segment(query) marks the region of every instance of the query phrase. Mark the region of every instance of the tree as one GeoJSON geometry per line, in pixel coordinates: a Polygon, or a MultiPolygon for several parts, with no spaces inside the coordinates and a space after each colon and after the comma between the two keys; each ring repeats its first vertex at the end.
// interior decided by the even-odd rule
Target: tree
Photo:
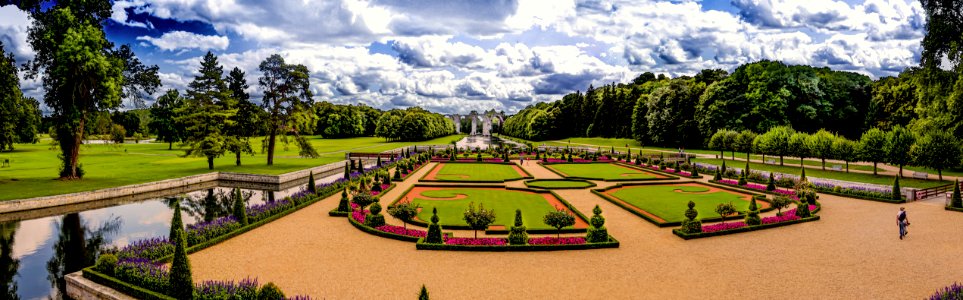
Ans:
{"type": "MultiPolygon", "coordinates": [[[[300,130],[313,123],[312,116],[308,108],[312,100],[313,95],[310,89],[309,70],[303,65],[291,65],[286,63],[280,55],[274,54],[265,59],[259,66],[262,75],[259,79],[259,83],[264,93],[261,106],[267,111],[265,122],[268,126],[267,165],[273,165],[274,159],[274,153],[278,135],[292,133],[300,149],[300,155],[304,157],[317,157],[317,153],[308,141],[299,134],[300,130]]],[[[286,135],[282,135],[282,142],[286,142],[286,135]]]]}
{"type": "Polygon", "coordinates": [[[402,221],[403,221],[403,227],[406,231],[406,224],[411,221],[418,213],[420,206],[411,204],[410,202],[403,202],[391,207],[389,207],[388,212],[390,215],[402,221]]]}
{"type": "Polygon", "coordinates": [[[912,146],[915,142],[916,138],[913,132],[899,125],[895,125],[887,134],[887,141],[885,150],[888,163],[899,166],[899,177],[903,177],[903,167],[912,161],[912,157],[910,153],[912,146]]]}
{"type": "Polygon", "coordinates": [[[775,196],[770,202],[771,207],[777,209],[777,216],[781,216],[782,215],[781,210],[789,206],[793,201],[789,198],[785,196],[775,196]]]}
{"type": "Polygon", "coordinates": [[[947,0],[920,0],[922,5],[927,14],[926,33],[922,41],[921,66],[934,69],[939,68],[944,58],[948,60],[955,68],[959,68],[963,60],[963,24],[963,2],[947,0]]]}
{"type": "Polygon", "coordinates": [[[39,103],[31,98],[24,97],[20,88],[18,69],[13,54],[5,52],[2,41],[0,41],[0,151],[13,150],[15,143],[33,143],[37,141],[37,134],[40,121],[39,103]]]}
{"type": "Polygon", "coordinates": [[[418,300],[430,300],[428,291],[427,290],[425,285],[424,284],[421,288],[419,295],[418,300]]]}
{"type": "Polygon", "coordinates": [[[544,224],[556,228],[557,232],[557,238],[560,238],[560,233],[561,229],[565,227],[572,226],[575,224],[575,216],[567,210],[563,208],[556,208],[556,210],[550,212],[545,215],[543,219],[544,224]]]}
{"type": "Polygon", "coordinates": [[[916,165],[937,169],[939,180],[943,180],[942,175],[942,170],[958,166],[961,161],[961,148],[959,140],[949,132],[943,131],[932,131],[923,135],[911,148],[911,154],[916,165]]]}
{"type": "Polygon", "coordinates": [[[233,210],[232,212],[238,223],[242,225],[248,225],[248,220],[246,211],[246,207],[240,188],[235,188],[233,192],[233,210]]]}
{"type": "Polygon", "coordinates": [[[760,136],[762,147],[766,152],[768,154],[780,157],[780,166],[784,165],[783,160],[784,156],[792,154],[792,150],[789,143],[790,139],[795,132],[792,128],[785,126],[778,126],[772,128],[768,131],[760,136]]]}
{"type": "Polygon", "coordinates": [[[481,203],[476,211],[474,207],[474,202],[470,202],[468,209],[464,213],[463,218],[471,229],[474,231],[474,237],[477,238],[477,230],[486,230],[490,224],[494,222],[496,218],[494,210],[486,210],[481,203]]]}
{"type": "Polygon", "coordinates": [[[236,67],[229,72],[225,80],[233,100],[234,108],[238,111],[231,117],[232,125],[225,128],[225,132],[228,137],[226,141],[227,151],[235,154],[235,159],[237,167],[241,165],[241,154],[247,154],[253,155],[254,152],[250,144],[250,137],[258,135],[262,126],[262,120],[263,111],[255,104],[250,101],[250,97],[246,90],[248,87],[245,77],[245,73],[240,69],[236,67]]]}
{"type": "Polygon", "coordinates": [[[849,140],[841,136],[837,136],[833,143],[833,153],[835,159],[844,160],[847,174],[849,171],[849,162],[858,160],[859,151],[858,147],[860,146],[856,142],[849,140]]]}
{"type": "Polygon", "coordinates": [[[902,195],[899,180],[899,176],[898,176],[896,177],[895,178],[894,183],[892,187],[892,198],[895,200],[900,200],[902,199],[902,195]]]}
{"type": "Polygon", "coordinates": [[[963,208],[963,198],[961,198],[960,184],[958,178],[954,183],[954,187],[953,192],[951,197],[950,206],[956,208],[963,208]]]}
{"type": "Polygon", "coordinates": [[[514,245],[524,245],[528,243],[528,235],[522,217],[521,210],[516,208],[514,223],[510,230],[508,237],[509,244],[514,245]]]}
{"type": "Polygon", "coordinates": [[[149,110],[151,117],[149,128],[157,134],[157,140],[169,143],[169,150],[171,150],[173,143],[181,141],[186,134],[182,125],[177,122],[176,117],[176,111],[180,110],[181,106],[184,105],[184,100],[178,91],[172,89],[167,91],[156,100],[149,110]]]}
{"type": "Polygon", "coordinates": [[[737,151],[744,152],[746,155],[746,160],[749,161],[750,159],[750,155],[754,150],[754,142],[758,134],[755,133],[749,130],[742,130],[734,142],[736,152],[737,151]]]}
{"type": "Polygon", "coordinates": [[[877,128],[872,128],[864,133],[860,139],[860,157],[864,160],[873,162],[874,169],[873,174],[877,176],[877,164],[882,161],[886,161],[886,155],[887,137],[885,132],[877,128]]]}
{"type": "Polygon", "coordinates": [[[812,153],[811,149],[808,146],[808,142],[810,135],[805,133],[797,132],[790,137],[789,142],[789,146],[792,154],[800,159],[800,167],[803,167],[804,162],[806,158],[810,157],[812,153]]]}
{"type": "Polygon", "coordinates": [[[188,299],[193,299],[194,287],[191,272],[191,266],[186,251],[186,235],[183,230],[176,230],[174,257],[171,264],[169,281],[170,289],[168,294],[179,300],[188,299]]]}
{"type": "Polygon", "coordinates": [[[185,152],[185,156],[197,156],[206,157],[209,170],[214,168],[214,159],[223,155],[227,150],[227,143],[226,128],[234,125],[233,117],[238,110],[232,108],[235,101],[231,96],[231,92],[222,78],[223,70],[214,54],[209,51],[201,61],[201,66],[198,74],[189,85],[187,93],[187,99],[182,107],[175,112],[179,115],[175,120],[183,124],[186,128],[187,135],[185,141],[189,147],[185,152]]]}
{"type": "Polygon", "coordinates": [[[365,207],[375,202],[377,200],[368,193],[358,193],[352,197],[351,202],[359,206],[359,211],[364,211],[365,207]]]}
{"type": "Polygon", "coordinates": [[[825,130],[822,129],[812,135],[810,135],[806,142],[807,146],[810,150],[812,155],[820,159],[822,168],[825,171],[825,159],[833,157],[833,142],[837,139],[836,135],[825,130]]]}
{"type": "Polygon", "coordinates": [[[735,141],[734,137],[738,136],[733,132],[735,131],[720,129],[716,133],[712,135],[707,146],[711,149],[715,150],[720,151],[720,158],[724,159],[724,151],[730,150],[734,148],[733,144],[735,141]]]}
{"type": "Polygon", "coordinates": [[[430,243],[439,244],[444,242],[443,237],[441,231],[441,227],[438,223],[439,219],[437,213],[437,208],[433,208],[433,214],[431,218],[431,223],[428,227],[428,230],[425,238],[425,242],[430,243]]]}
{"type": "Polygon", "coordinates": [[[726,202],[728,203],[722,203],[718,204],[714,211],[718,214],[719,214],[722,219],[722,223],[725,223],[725,220],[726,216],[736,213],[736,210],[734,206],[731,202],[726,202]]]}

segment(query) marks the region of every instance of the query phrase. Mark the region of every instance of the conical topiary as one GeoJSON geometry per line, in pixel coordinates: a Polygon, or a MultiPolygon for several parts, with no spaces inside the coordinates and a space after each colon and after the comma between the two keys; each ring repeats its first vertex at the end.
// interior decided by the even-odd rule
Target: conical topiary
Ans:
{"type": "Polygon", "coordinates": [[[740,171],[740,175],[738,181],[738,185],[742,186],[743,185],[747,185],[746,175],[744,171],[740,171]]]}
{"type": "Polygon", "coordinates": [[[176,230],[174,243],[175,249],[173,258],[170,269],[169,278],[169,284],[170,290],[167,294],[179,300],[189,299],[193,299],[193,295],[194,287],[192,279],[190,263],[186,251],[186,238],[183,230],[176,230]]]}
{"type": "Polygon", "coordinates": [[[180,206],[179,201],[181,199],[176,199],[173,205],[173,213],[169,235],[169,241],[173,242],[177,242],[177,231],[185,229],[182,220],[180,206]]]}
{"type": "Polygon", "coordinates": [[[383,166],[382,165],[382,161],[380,157],[380,153],[377,158],[376,165],[379,167],[383,166]]]}
{"type": "Polygon", "coordinates": [[[723,174],[724,175],[726,171],[726,161],[723,159],[721,167],[721,171],[723,174]]]}
{"type": "Polygon", "coordinates": [[[385,225],[385,221],[384,216],[379,213],[383,210],[379,202],[374,202],[370,207],[370,213],[366,216],[365,221],[365,225],[372,227],[377,227],[385,225]]]}
{"type": "Polygon", "coordinates": [[[508,236],[508,240],[511,245],[523,245],[528,243],[528,237],[525,225],[524,227],[521,211],[520,209],[517,209],[515,213],[515,219],[514,226],[511,227],[510,232],[508,236]]]}
{"type": "Polygon", "coordinates": [[[722,174],[721,169],[716,169],[715,176],[714,174],[713,180],[716,181],[722,180],[722,174]]]}
{"type": "Polygon", "coordinates": [[[774,176],[772,172],[770,172],[769,175],[769,180],[767,184],[766,189],[768,191],[774,191],[776,188],[775,184],[775,180],[774,176]]]}
{"type": "Polygon", "coordinates": [[[342,192],[337,211],[342,212],[351,212],[350,208],[348,194],[346,189],[342,191],[342,192]]]}
{"type": "Polygon", "coordinates": [[[694,208],[695,204],[692,200],[687,203],[688,208],[683,215],[687,218],[683,220],[681,230],[686,233],[692,234],[702,232],[702,225],[700,220],[696,219],[698,215],[698,211],[694,208]]]}
{"type": "Polygon", "coordinates": [[[698,171],[698,167],[697,167],[694,165],[692,165],[692,169],[691,174],[692,177],[700,177],[700,175],[698,171]]]}
{"type": "Polygon", "coordinates": [[[809,209],[809,203],[808,203],[804,201],[801,201],[797,203],[796,213],[795,211],[796,216],[800,217],[801,218],[807,218],[811,216],[811,212],[809,209]]]}
{"type": "Polygon", "coordinates": [[[430,300],[429,298],[429,294],[427,290],[425,285],[423,285],[420,292],[418,299],[419,300],[430,300]]]}
{"type": "Polygon", "coordinates": [[[593,216],[590,220],[591,227],[587,231],[586,241],[589,243],[594,243],[607,242],[609,239],[608,235],[607,230],[604,226],[605,220],[601,215],[602,211],[597,204],[593,209],[593,216]]]}
{"type": "Polygon", "coordinates": [[[950,207],[960,208],[963,208],[963,198],[961,198],[960,184],[958,178],[955,182],[954,187],[953,193],[952,194],[950,207]]]}
{"type": "Polygon", "coordinates": [[[433,207],[433,214],[431,218],[431,223],[428,227],[428,229],[425,240],[426,243],[433,243],[438,244],[443,243],[443,240],[441,231],[441,227],[438,223],[439,219],[437,213],[437,209],[433,207]]]}
{"type": "Polygon", "coordinates": [[[317,194],[317,188],[314,176],[313,175],[313,171],[310,171],[307,189],[310,193],[315,194],[317,194]]]}
{"type": "Polygon", "coordinates": [[[349,180],[350,178],[350,173],[349,164],[347,163],[345,163],[344,176],[343,176],[345,180],[349,180]]]}
{"type": "Polygon", "coordinates": [[[240,188],[235,188],[233,194],[233,215],[236,219],[239,224],[243,225],[247,225],[248,223],[246,212],[246,208],[243,199],[240,188]]]}
{"type": "Polygon", "coordinates": [[[899,176],[897,176],[894,181],[892,192],[892,199],[895,200],[901,200],[902,198],[900,185],[899,180],[899,176]]]}

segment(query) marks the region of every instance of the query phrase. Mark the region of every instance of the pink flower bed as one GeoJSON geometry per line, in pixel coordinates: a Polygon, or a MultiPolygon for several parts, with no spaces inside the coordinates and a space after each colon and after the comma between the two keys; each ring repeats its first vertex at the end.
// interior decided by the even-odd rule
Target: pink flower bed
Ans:
{"type": "Polygon", "coordinates": [[[404,227],[398,226],[388,225],[384,225],[374,228],[377,230],[389,233],[400,235],[415,237],[426,237],[427,233],[426,231],[411,229],[406,230],[404,227]]]}
{"type": "Polygon", "coordinates": [[[702,233],[708,233],[720,231],[736,229],[748,226],[743,222],[731,222],[729,223],[721,223],[709,225],[702,226],[702,233]]]}
{"type": "MultiPolygon", "coordinates": [[[[796,211],[796,209],[794,208],[785,212],[784,215],[795,215],[796,211]]],[[[818,207],[815,205],[809,205],[809,209],[811,213],[813,211],[818,207]]]]}
{"type": "MultiPolygon", "coordinates": [[[[798,201],[798,197],[796,196],[794,191],[785,189],[777,188],[771,192],[781,195],[786,196],[794,200],[798,201]]],[[[744,187],[761,191],[768,192],[765,185],[754,183],[749,183],[741,186],[744,187]]],[[[722,179],[717,182],[728,185],[739,186],[738,181],[729,179],[722,179]]]]}
{"type": "Polygon", "coordinates": [[[370,211],[366,210],[362,211],[358,210],[353,210],[351,214],[351,217],[356,221],[363,224],[366,218],[366,214],[370,211]]]}
{"type": "Polygon", "coordinates": [[[800,219],[799,217],[795,215],[795,211],[793,211],[793,214],[785,214],[781,216],[774,216],[762,218],[761,221],[762,224],[770,224],[788,221],[798,220],[800,219]]]}
{"type": "MultiPolygon", "coordinates": [[[[593,161],[589,159],[573,159],[572,163],[582,163],[601,162],[610,162],[613,160],[604,158],[600,158],[596,161],[593,161]]],[[[565,159],[549,158],[544,162],[553,163],[567,163],[569,162],[565,159]]]]}
{"type": "Polygon", "coordinates": [[[481,246],[503,246],[507,244],[507,240],[504,238],[449,238],[445,240],[445,244],[454,245],[481,246]]]}
{"type": "Polygon", "coordinates": [[[564,238],[546,237],[541,237],[539,238],[530,238],[528,243],[532,245],[576,245],[585,244],[586,242],[584,237],[568,237],[564,238]]]}

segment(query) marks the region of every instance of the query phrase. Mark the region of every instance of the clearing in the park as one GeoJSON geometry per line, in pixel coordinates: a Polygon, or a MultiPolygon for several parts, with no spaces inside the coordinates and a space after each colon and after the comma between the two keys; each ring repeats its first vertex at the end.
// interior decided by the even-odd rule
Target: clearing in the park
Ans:
{"type": "Polygon", "coordinates": [[[560,175],[567,178],[577,178],[595,180],[615,181],[626,180],[655,179],[662,179],[668,177],[656,174],[640,169],[623,165],[611,163],[556,163],[554,164],[544,164],[547,168],[554,171],[560,175]]]}
{"type": "Polygon", "coordinates": [[[438,163],[421,181],[473,182],[502,182],[523,179],[532,177],[515,164],[485,163],[438,163]]]}
{"type": "MultiPolygon", "coordinates": [[[[736,211],[747,211],[752,195],[719,188],[698,183],[676,183],[674,184],[649,184],[624,186],[606,190],[602,193],[614,200],[623,204],[628,204],[630,208],[649,216],[654,216],[657,223],[681,222],[685,218],[684,213],[687,208],[687,203],[692,200],[696,205],[695,209],[706,217],[713,217],[715,208],[720,204],[731,202],[736,207],[736,211]]],[[[757,201],[761,208],[768,208],[768,203],[763,201],[757,201]]]]}
{"type": "Polygon", "coordinates": [[[494,210],[496,218],[489,230],[505,230],[513,225],[516,208],[521,210],[525,224],[529,230],[556,230],[542,222],[544,215],[557,209],[564,209],[575,215],[576,225],[563,229],[576,230],[584,230],[588,225],[587,221],[577,212],[572,211],[561,198],[552,193],[500,188],[496,187],[462,187],[420,186],[416,185],[401,197],[397,202],[408,201],[421,207],[414,224],[426,224],[431,218],[433,209],[437,208],[440,222],[443,228],[452,229],[467,229],[467,224],[463,218],[464,214],[470,203],[474,202],[476,209],[482,204],[486,210],[494,210]]]}

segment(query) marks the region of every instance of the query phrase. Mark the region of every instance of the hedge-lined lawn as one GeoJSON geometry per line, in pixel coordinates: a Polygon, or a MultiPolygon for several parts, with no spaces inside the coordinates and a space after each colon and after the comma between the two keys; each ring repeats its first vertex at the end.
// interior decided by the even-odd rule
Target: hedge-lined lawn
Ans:
{"type": "Polygon", "coordinates": [[[664,176],[656,175],[642,170],[606,163],[560,163],[558,164],[548,164],[544,166],[550,168],[562,173],[567,177],[594,178],[605,180],[621,180],[642,179],[659,178],[664,176]]]}
{"type": "MultiPolygon", "coordinates": [[[[856,182],[886,185],[892,185],[895,179],[895,176],[874,175],[865,173],[859,173],[840,171],[823,170],[810,168],[806,168],[806,176],[856,182]]],[[[797,164],[796,166],[788,165],[782,166],[756,163],[750,163],[750,169],[778,172],[799,175],[801,170],[797,164]]],[[[925,188],[949,184],[949,181],[927,180],[916,179],[908,177],[900,178],[900,184],[904,187],[925,188]]],[[[717,165],[721,165],[722,160],[718,159],[701,159],[693,159],[694,162],[698,162],[717,165]]],[[[736,167],[743,167],[746,162],[740,162],[736,167]]]]}
{"type": "Polygon", "coordinates": [[[440,163],[436,168],[440,169],[434,170],[424,179],[430,180],[453,181],[476,181],[483,182],[500,181],[520,179],[528,175],[518,172],[514,165],[482,163],[440,163]]]}
{"type": "Polygon", "coordinates": [[[595,186],[590,182],[579,180],[534,180],[525,183],[528,187],[549,189],[558,188],[585,188],[595,186]]]}
{"type": "Polygon", "coordinates": [[[474,202],[476,209],[481,204],[487,209],[494,209],[496,218],[492,225],[502,225],[507,229],[513,225],[515,210],[519,208],[522,212],[524,222],[528,229],[555,229],[542,222],[544,215],[556,209],[542,194],[530,192],[492,188],[444,188],[421,191],[416,190],[406,195],[413,203],[422,207],[417,219],[427,222],[431,219],[433,208],[437,208],[441,226],[468,226],[463,218],[470,202],[474,202]]]}
{"type": "Polygon", "coordinates": [[[684,213],[690,200],[696,203],[695,209],[699,212],[699,218],[719,217],[714,211],[718,204],[732,202],[737,211],[746,211],[749,205],[748,195],[725,190],[717,189],[710,192],[710,187],[685,185],[642,185],[640,186],[629,186],[614,190],[606,193],[629,204],[659,217],[668,222],[679,222],[685,219],[684,213]]]}
{"type": "MultiPolygon", "coordinates": [[[[37,144],[16,144],[14,152],[0,152],[0,161],[10,158],[11,168],[0,168],[0,200],[18,199],[86,191],[161,180],[212,172],[207,167],[206,159],[201,157],[180,157],[185,152],[175,144],[173,150],[168,150],[167,143],[149,143],[114,145],[92,144],[82,146],[80,160],[86,174],[81,181],[60,181],[56,179],[60,165],[57,150],[52,150],[48,139],[37,144]]],[[[235,166],[235,159],[232,154],[215,159],[215,171],[277,175],[343,160],[345,151],[374,152],[383,151],[414,144],[444,144],[461,136],[451,136],[423,142],[384,142],[382,138],[371,137],[340,139],[325,139],[314,137],[309,139],[321,156],[317,158],[299,158],[297,146],[278,145],[274,165],[266,166],[266,154],[242,155],[242,166],[235,166]]],[[[260,150],[261,139],[255,137],[251,143],[254,149],[260,150]]]]}

